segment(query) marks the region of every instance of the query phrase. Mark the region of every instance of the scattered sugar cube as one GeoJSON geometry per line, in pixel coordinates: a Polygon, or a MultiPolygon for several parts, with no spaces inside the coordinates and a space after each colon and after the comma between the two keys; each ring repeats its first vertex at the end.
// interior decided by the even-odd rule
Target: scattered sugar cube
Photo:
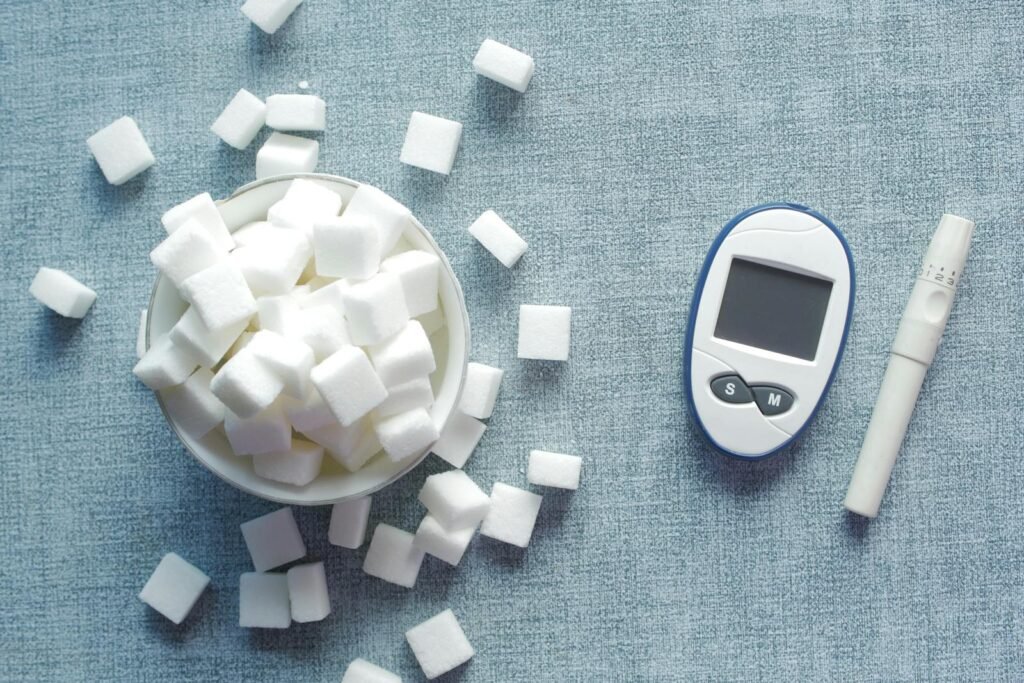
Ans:
{"type": "Polygon", "coordinates": [[[197,358],[202,367],[212,368],[219,362],[246,328],[248,321],[244,320],[220,330],[212,331],[205,325],[194,307],[189,307],[169,332],[169,336],[173,343],[179,346],[197,358]]]}
{"type": "Polygon", "coordinates": [[[351,284],[343,292],[344,309],[352,343],[362,346],[378,344],[401,331],[409,320],[403,289],[400,278],[392,273],[379,273],[368,280],[351,284]]]}
{"type": "Polygon", "coordinates": [[[578,489],[581,471],[582,459],[578,456],[534,450],[530,452],[527,473],[529,483],[536,485],[573,490],[578,489]]]}
{"type": "Polygon", "coordinates": [[[352,195],[341,217],[344,225],[357,225],[368,224],[373,226],[378,230],[380,239],[380,257],[392,250],[411,221],[411,213],[408,208],[381,190],[369,185],[360,185],[352,195]]]}
{"type": "Polygon", "coordinates": [[[325,129],[326,123],[326,104],[321,98],[314,95],[302,94],[276,94],[267,98],[266,107],[266,125],[274,129],[284,131],[321,131],[325,129]]]}
{"type": "Polygon", "coordinates": [[[165,408],[173,418],[177,427],[194,438],[201,438],[225,419],[225,407],[209,389],[213,376],[212,372],[205,368],[199,368],[181,384],[164,389],[161,393],[165,408]]]}
{"type": "Polygon", "coordinates": [[[490,509],[483,521],[480,531],[482,535],[520,547],[525,548],[529,543],[542,500],[540,495],[501,483],[497,482],[493,485],[490,500],[490,509]]]}
{"type": "Polygon", "coordinates": [[[291,621],[291,613],[288,582],[285,574],[275,573],[245,573],[240,576],[239,593],[239,626],[246,628],[289,628],[291,621]]]}
{"type": "Polygon", "coordinates": [[[444,312],[440,306],[432,311],[418,317],[419,322],[423,325],[425,332],[429,335],[433,335],[444,327],[445,323],[444,312]]]}
{"type": "Polygon", "coordinates": [[[434,371],[436,366],[432,348],[428,337],[418,321],[409,321],[402,330],[382,343],[370,348],[369,354],[378,375],[386,387],[405,383],[428,375],[434,371]]]}
{"type": "Polygon", "coordinates": [[[205,228],[194,220],[188,220],[172,232],[156,247],[150,252],[150,260],[157,269],[179,287],[190,277],[226,259],[228,255],[227,250],[220,246],[205,228]]]}
{"type": "Polygon", "coordinates": [[[525,92],[533,75],[535,66],[533,58],[522,52],[491,39],[485,39],[481,45],[473,61],[473,68],[475,72],[521,93],[525,92]]]}
{"type": "Polygon", "coordinates": [[[141,600],[176,624],[181,624],[211,580],[207,575],[175,553],[166,553],[139,594],[141,600]]]}
{"type": "Polygon", "coordinates": [[[254,454],[252,460],[254,472],[259,476],[266,479],[296,486],[305,486],[314,480],[320,473],[324,452],[323,447],[303,440],[293,439],[290,450],[274,453],[254,454]]]}
{"type": "Polygon", "coordinates": [[[283,174],[312,172],[316,166],[319,154],[319,145],[318,141],[278,132],[271,134],[257,153],[256,162],[256,175],[257,179],[283,174]]]}
{"type": "Polygon", "coordinates": [[[283,393],[295,398],[304,398],[309,388],[309,375],[315,362],[312,349],[303,342],[285,337],[269,330],[261,330],[255,334],[248,348],[273,372],[281,378],[284,384],[283,393]]]}
{"type": "Polygon", "coordinates": [[[231,252],[230,258],[240,271],[250,291],[256,296],[264,296],[283,295],[289,293],[298,281],[312,253],[311,247],[305,236],[295,231],[279,228],[267,232],[265,239],[255,244],[237,248],[231,252]]]}
{"type": "Polygon", "coordinates": [[[256,571],[265,572],[287,563],[305,557],[306,548],[294,518],[291,508],[285,507],[241,524],[242,534],[253,561],[256,571]]]}
{"type": "Polygon", "coordinates": [[[433,404],[434,398],[429,378],[421,377],[405,383],[388,387],[388,398],[376,408],[375,415],[380,418],[395,415],[417,408],[426,408],[433,404]]]}
{"type": "Polygon", "coordinates": [[[148,317],[148,309],[142,309],[141,312],[139,325],[137,334],[136,347],[136,354],[137,358],[141,358],[145,354],[146,348],[146,336],[148,317]]]}
{"type": "Polygon", "coordinates": [[[433,679],[469,661],[476,654],[451,609],[450,608],[410,629],[405,634],[408,642],[427,679],[433,679]]]}
{"type": "Polygon", "coordinates": [[[187,278],[181,285],[181,293],[183,298],[194,306],[203,322],[211,330],[220,330],[251,318],[256,312],[255,300],[240,269],[233,262],[225,260],[211,266],[187,278]]]}
{"type": "Polygon", "coordinates": [[[306,623],[324,620],[331,610],[323,561],[291,567],[287,572],[287,582],[290,599],[292,620],[298,623],[306,623]]]}
{"type": "Polygon", "coordinates": [[[480,363],[470,362],[467,366],[467,373],[459,405],[460,410],[470,416],[482,419],[488,419],[492,414],[498,392],[503,376],[503,370],[480,363]]]}
{"type": "Polygon", "coordinates": [[[171,208],[163,214],[161,221],[167,233],[171,234],[190,220],[195,221],[206,230],[213,239],[225,252],[234,248],[235,242],[210,194],[205,192],[171,208]]]}
{"type": "Polygon", "coordinates": [[[476,532],[476,525],[453,530],[446,529],[436,518],[429,514],[424,517],[418,528],[414,538],[415,546],[426,553],[438,558],[451,565],[458,566],[469,544],[476,532]]]}
{"type": "Polygon", "coordinates": [[[491,504],[488,497],[464,471],[458,469],[428,476],[417,498],[427,508],[431,515],[447,528],[454,529],[477,525],[487,515],[491,504]]]}
{"type": "Polygon", "coordinates": [[[401,678],[395,674],[360,658],[352,661],[347,668],[343,677],[340,683],[402,683],[401,678]]]}
{"type": "Polygon", "coordinates": [[[292,448],[292,430],[281,402],[275,401],[270,406],[256,414],[247,418],[240,418],[229,410],[226,411],[224,423],[225,431],[232,449],[236,455],[253,455],[286,452],[292,448]]]}
{"type": "Polygon", "coordinates": [[[156,391],[184,382],[199,365],[198,359],[188,352],[172,343],[169,337],[165,335],[154,341],[146,352],[133,368],[133,374],[149,388],[156,391]]]}
{"type": "Polygon", "coordinates": [[[313,224],[313,242],[317,275],[342,278],[367,279],[377,274],[381,249],[379,230],[370,223],[355,223],[338,217],[313,224]]]}
{"type": "Polygon", "coordinates": [[[131,117],[123,116],[87,139],[87,144],[106,179],[109,183],[116,186],[121,185],[148,169],[155,163],[155,159],[136,122],[131,117]]]}
{"type": "Polygon", "coordinates": [[[462,123],[419,112],[412,112],[404,143],[400,155],[400,162],[446,175],[451,171],[462,134],[462,123]]]}
{"type": "Polygon", "coordinates": [[[210,127],[210,130],[227,144],[242,151],[251,143],[265,123],[267,114],[267,106],[261,99],[245,89],[240,89],[210,127]]]}
{"type": "Polygon", "coordinates": [[[96,292],[63,271],[42,266],[37,272],[30,286],[30,294],[38,301],[48,308],[62,316],[79,319],[83,318],[97,298],[96,292]]]}
{"type": "Polygon", "coordinates": [[[492,210],[487,210],[470,226],[469,233],[506,267],[511,268],[516,264],[527,249],[527,242],[520,237],[509,225],[492,210]]]}
{"type": "Polygon", "coordinates": [[[249,350],[247,345],[228,360],[215,375],[210,386],[212,392],[238,418],[245,419],[253,416],[271,405],[283,390],[283,380],[273,372],[249,350]]]}
{"type": "Polygon", "coordinates": [[[415,585],[419,570],[425,553],[413,545],[414,535],[381,522],[375,529],[363,565],[363,571],[368,574],[394,584],[409,588],[415,585]]]}
{"type": "Polygon", "coordinates": [[[294,329],[298,322],[300,310],[296,299],[290,295],[277,295],[279,296],[261,297],[256,300],[259,328],[287,335],[289,330],[294,329]]]}
{"type": "Polygon", "coordinates": [[[387,398],[387,390],[377,375],[364,351],[356,346],[344,346],[311,370],[311,380],[341,425],[348,426],[371,411],[387,398]]]}
{"type": "Polygon", "coordinates": [[[521,305],[519,319],[518,358],[560,361],[567,361],[569,356],[571,307],[563,306],[530,305],[521,305]]]}
{"type": "Polygon", "coordinates": [[[301,3],[303,0],[246,0],[241,9],[242,13],[254,24],[266,33],[273,34],[279,29],[301,3]]]}
{"type": "Polygon", "coordinates": [[[380,419],[375,426],[377,436],[383,448],[391,460],[397,462],[421,453],[432,445],[438,439],[438,431],[428,412],[421,407],[406,412],[380,419]]]}
{"type": "Polygon", "coordinates": [[[462,468],[468,460],[486,429],[486,425],[475,418],[455,410],[450,416],[439,438],[432,448],[434,453],[457,468],[462,468]]]}
{"type": "Polygon", "coordinates": [[[381,271],[393,273],[401,279],[409,316],[414,317],[426,314],[437,309],[440,267],[440,259],[435,255],[421,250],[411,250],[387,258],[380,265],[381,271]]]}
{"type": "Polygon", "coordinates": [[[334,416],[318,391],[310,382],[306,395],[300,399],[286,397],[282,398],[289,421],[295,429],[303,433],[323,428],[336,423],[334,416]]]}
{"type": "Polygon", "coordinates": [[[334,504],[331,515],[328,533],[328,540],[333,545],[351,549],[358,549],[364,543],[369,512],[371,508],[372,496],[366,496],[334,504]]]}

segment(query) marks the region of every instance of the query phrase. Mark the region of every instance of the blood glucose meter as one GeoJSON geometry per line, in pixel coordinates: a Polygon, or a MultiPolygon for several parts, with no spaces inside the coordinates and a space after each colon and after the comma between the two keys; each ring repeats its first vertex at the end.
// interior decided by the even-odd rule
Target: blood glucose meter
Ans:
{"type": "Polygon", "coordinates": [[[855,283],[853,261],[845,238],[829,220],[804,206],[780,203],[757,206],[736,216],[721,231],[707,255],[695,290],[686,337],[684,385],[693,418],[712,444],[727,455],[752,460],[770,456],[792,442],[812,419],[830,386],[841,359],[852,313],[855,283]]]}

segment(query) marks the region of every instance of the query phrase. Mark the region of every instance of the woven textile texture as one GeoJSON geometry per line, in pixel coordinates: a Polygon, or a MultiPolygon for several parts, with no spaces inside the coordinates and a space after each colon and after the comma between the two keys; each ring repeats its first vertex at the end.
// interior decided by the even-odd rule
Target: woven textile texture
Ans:
{"type": "MultiPolygon", "coordinates": [[[[0,679],[15,681],[338,681],[350,659],[361,656],[415,681],[422,678],[403,631],[451,606],[478,654],[447,681],[1024,681],[1024,396],[1022,338],[1024,182],[1024,6],[1018,1],[839,0],[519,2],[307,0],[277,34],[265,36],[239,14],[240,0],[4,0],[0,5],[0,344],[0,606],[0,679]],[[279,507],[224,485],[187,455],[164,422],[153,395],[131,376],[137,322],[155,275],[146,255],[162,236],[161,211],[204,190],[220,198],[252,179],[257,142],[241,153],[219,142],[207,129],[235,91],[296,92],[302,79],[329,104],[319,169],[376,184],[410,206],[447,252],[466,292],[473,332],[472,357],[506,370],[497,409],[466,471],[487,490],[495,480],[525,487],[526,454],[534,447],[584,456],[582,488],[573,494],[547,492],[528,550],[478,537],[457,569],[428,557],[413,591],[363,575],[362,556],[327,544],[328,508],[296,510],[311,556],[326,562],[334,612],[325,622],[263,632],[238,628],[238,577],[252,566],[237,525],[279,507]],[[687,418],[680,381],[684,327],[699,266],[718,229],[746,207],[778,199],[804,203],[830,217],[849,239],[859,279],[846,357],[823,409],[795,447],[761,464],[734,462],[712,452],[687,418]],[[949,328],[927,380],[879,518],[869,524],[843,514],[842,502],[900,315],[930,236],[944,210],[971,218],[979,226],[949,328]],[[213,583],[185,624],[175,627],[135,597],[161,556],[173,550],[210,574],[213,583]],[[123,114],[136,118],[158,161],[153,168],[122,187],[108,186],[86,148],[85,138],[123,114]],[[409,115],[414,109],[458,120],[466,126],[454,170],[448,178],[404,166],[397,161],[409,115]],[[562,364],[515,359],[518,304],[565,304],[573,307],[571,359],[562,364]],[[27,292],[40,265],[63,268],[99,291],[98,303],[80,323],[51,316],[27,292]],[[486,36],[534,55],[537,73],[524,96],[474,75],[470,60],[486,36]],[[494,209],[529,241],[519,266],[506,270],[465,232],[485,209],[494,209]]],[[[444,467],[433,458],[375,499],[371,519],[414,530],[423,512],[414,497],[425,476],[444,467]]]]}

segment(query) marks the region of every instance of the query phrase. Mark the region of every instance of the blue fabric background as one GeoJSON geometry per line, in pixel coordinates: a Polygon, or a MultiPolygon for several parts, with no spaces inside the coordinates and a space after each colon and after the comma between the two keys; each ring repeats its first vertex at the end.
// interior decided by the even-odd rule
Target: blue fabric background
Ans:
{"type": "MultiPolygon", "coordinates": [[[[240,0],[5,0],[0,7],[0,341],[3,351],[0,426],[0,678],[21,681],[337,681],[351,658],[363,656],[416,681],[421,677],[402,632],[447,606],[455,609],[478,655],[450,681],[814,680],[1024,680],[1024,468],[1021,463],[1024,133],[1024,5],[1016,1],[579,2],[307,1],[275,36],[264,36],[239,15],[240,0]],[[252,178],[256,144],[240,153],[221,144],[206,129],[239,86],[261,95],[294,91],[302,79],[329,102],[320,169],[377,184],[411,206],[448,253],[468,295],[476,359],[506,369],[497,412],[467,471],[487,488],[495,480],[522,486],[529,448],[578,453],[585,458],[583,486],[576,494],[547,493],[533,541],[526,551],[479,538],[456,570],[428,558],[411,592],[364,576],[361,556],[326,544],[327,508],[297,510],[312,557],[326,560],[335,612],[327,621],[270,633],[237,627],[237,579],[251,565],[237,525],[278,507],[235,491],[198,466],[174,439],[149,392],[131,376],[137,319],[154,279],[146,254],[161,239],[160,212],[203,190],[221,197],[252,178]],[[762,464],[733,463],[711,452],[688,422],[680,384],[683,331],[694,280],[715,233],[736,212],[769,199],[804,202],[833,219],[849,238],[859,272],[856,308],[845,360],[818,421],[793,449],[762,464]],[[900,314],[928,240],[943,210],[977,220],[976,239],[950,326],[923,393],[879,520],[848,519],[840,507],[900,314]],[[163,553],[174,549],[210,574],[214,583],[185,625],[175,628],[135,597],[163,553]],[[136,117],[158,160],[147,174],[118,189],[105,184],[84,139],[123,113],[136,117]],[[460,120],[466,127],[454,172],[448,179],[400,165],[398,153],[412,109],[460,120]],[[515,359],[516,309],[521,302],[573,306],[572,360],[560,366],[515,359]],[[99,302],[80,324],[50,315],[27,294],[38,266],[63,267],[99,291],[99,302]],[[537,74],[524,97],[473,75],[469,62],[484,37],[495,37],[535,56],[537,74]],[[507,271],[468,237],[466,227],[486,208],[494,208],[530,241],[519,267],[507,271]]],[[[433,460],[376,499],[371,519],[413,528],[422,513],[414,495],[426,475],[442,468],[433,460]]]]}

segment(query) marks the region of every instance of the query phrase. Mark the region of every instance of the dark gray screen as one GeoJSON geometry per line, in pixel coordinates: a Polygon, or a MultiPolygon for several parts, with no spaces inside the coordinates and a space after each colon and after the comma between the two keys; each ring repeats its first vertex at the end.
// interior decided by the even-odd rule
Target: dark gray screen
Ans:
{"type": "Polygon", "coordinates": [[[814,359],[832,288],[832,282],[736,258],[731,264],[714,333],[715,337],[807,360],[814,359]]]}

